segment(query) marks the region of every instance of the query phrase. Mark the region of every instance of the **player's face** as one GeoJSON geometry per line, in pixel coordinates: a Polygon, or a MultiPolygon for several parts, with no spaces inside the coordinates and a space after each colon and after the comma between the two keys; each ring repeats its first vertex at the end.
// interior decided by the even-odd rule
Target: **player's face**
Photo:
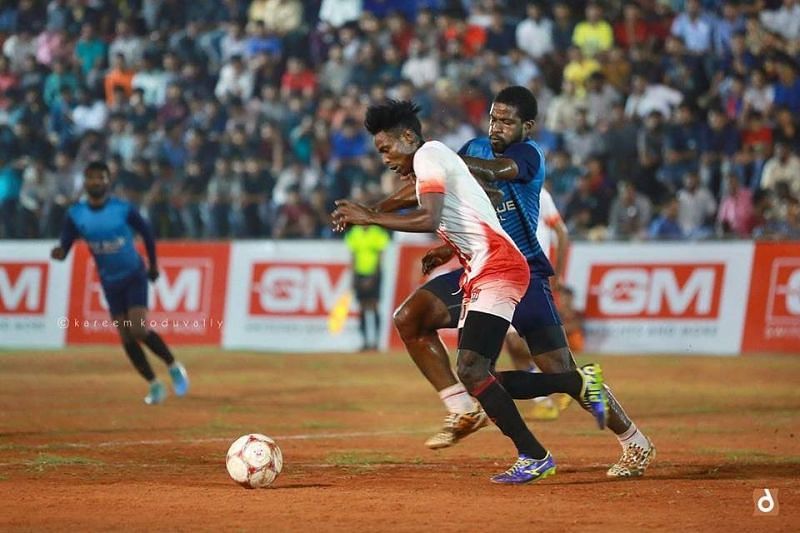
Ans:
{"type": "Polygon", "coordinates": [[[493,151],[497,154],[503,153],[510,145],[522,141],[529,135],[534,121],[523,122],[519,116],[516,107],[502,103],[493,103],[490,110],[489,131],[489,137],[493,151]]]}
{"type": "Polygon", "coordinates": [[[105,171],[98,169],[93,169],[86,172],[84,182],[84,187],[87,194],[94,199],[102,199],[106,194],[109,187],[109,180],[108,175],[105,171]]]}
{"type": "Polygon", "coordinates": [[[384,165],[402,177],[406,177],[412,175],[413,165],[413,156],[419,146],[414,134],[408,130],[400,134],[390,132],[382,131],[375,135],[374,140],[375,147],[381,155],[384,165]]]}

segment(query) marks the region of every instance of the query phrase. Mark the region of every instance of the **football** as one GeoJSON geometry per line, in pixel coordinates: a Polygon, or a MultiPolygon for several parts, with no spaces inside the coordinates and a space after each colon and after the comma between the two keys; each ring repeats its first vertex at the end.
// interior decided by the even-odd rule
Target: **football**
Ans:
{"type": "Polygon", "coordinates": [[[226,461],[227,470],[232,479],[244,487],[249,489],[264,488],[270,486],[281,472],[283,464],[282,452],[276,443],[270,438],[262,434],[247,434],[234,441],[227,452],[226,461]]]}

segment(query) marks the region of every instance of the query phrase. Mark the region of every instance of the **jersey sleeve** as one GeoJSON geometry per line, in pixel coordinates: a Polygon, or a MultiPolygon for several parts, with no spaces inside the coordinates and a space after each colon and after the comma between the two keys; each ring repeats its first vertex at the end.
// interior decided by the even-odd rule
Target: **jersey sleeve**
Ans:
{"type": "Polygon", "coordinates": [[[437,151],[423,146],[417,153],[414,158],[413,165],[416,181],[417,195],[432,193],[439,193],[444,194],[446,190],[446,169],[437,157],[437,151]]]}
{"type": "Polygon", "coordinates": [[[130,205],[126,221],[130,226],[142,236],[148,257],[150,267],[157,265],[155,240],[153,232],[150,226],[142,217],[136,208],[130,205]]]}
{"type": "Polygon", "coordinates": [[[544,224],[551,228],[556,226],[562,220],[560,214],[557,209],[551,195],[543,190],[540,196],[540,216],[544,224]]]}
{"type": "Polygon", "coordinates": [[[514,181],[527,183],[534,179],[542,165],[541,157],[538,151],[532,146],[526,143],[514,143],[503,153],[502,157],[514,160],[518,168],[518,174],[514,181]]]}
{"type": "Polygon", "coordinates": [[[64,249],[65,253],[68,253],[73,243],[79,236],[79,232],[69,212],[67,213],[60,237],[60,247],[64,249]]]}
{"type": "Polygon", "coordinates": [[[467,155],[471,144],[472,144],[472,140],[470,140],[461,147],[457,153],[461,156],[463,155],[467,155]]]}

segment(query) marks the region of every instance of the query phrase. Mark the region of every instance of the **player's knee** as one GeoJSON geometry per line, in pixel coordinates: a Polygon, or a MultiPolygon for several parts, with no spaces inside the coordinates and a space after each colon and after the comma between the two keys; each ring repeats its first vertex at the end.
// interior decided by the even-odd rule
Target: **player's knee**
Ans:
{"type": "Polygon", "coordinates": [[[126,344],[135,340],[129,328],[121,325],[117,327],[117,331],[123,344],[126,344]]]}
{"type": "Polygon", "coordinates": [[[560,349],[536,355],[533,359],[538,368],[544,373],[558,373],[567,372],[576,369],[576,365],[568,346],[560,349]]]}
{"type": "Polygon", "coordinates": [[[141,342],[144,341],[147,336],[148,332],[147,328],[140,324],[133,323],[129,328],[130,334],[134,340],[141,342]]]}
{"type": "Polygon", "coordinates": [[[459,379],[469,391],[474,390],[479,384],[483,382],[489,377],[491,364],[489,360],[472,351],[464,350],[459,352],[457,368],[457,374],[459,379]]]}
{"type": "Polygon", "coordinates": [[[412,307],[405,303],[396,309],[393,315],[393,322],[400,336],[404,341],[418,337],[421,332],[420,316],[413,311],[412,307]]]}

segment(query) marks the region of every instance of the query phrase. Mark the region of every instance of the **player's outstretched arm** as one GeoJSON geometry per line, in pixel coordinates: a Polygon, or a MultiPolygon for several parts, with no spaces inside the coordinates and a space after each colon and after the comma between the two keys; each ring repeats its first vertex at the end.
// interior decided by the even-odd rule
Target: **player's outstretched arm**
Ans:
{"type": "MultiPolygon", "coordinates": [[[[406,183],[384,198],[376,204],[370,207],[363,206],[377,212],[393,212],[418,206],[414,183],[406,183]]],[[[341,224],[337,223],[334,217],[333,229],[337,232],[344,232],[346,229],[346,224],[341,224]]]]}
{"type": "Polygon", "coordinates": [[[415,185],[412,183],[406,183],[373,206],[373,210],[380,212],[393,212],[404,209],[412,208],[418,205],[416,196],[415,185]]]}
{"type": "Polygon", "coordinates": [[[140,234],[144,242],[149,264],[148,272],[148,276],[153,282],[159,277],[159,273],[157,265],[157,260],[155,238],[152,229],[135,208],[131,207],[128,214],[126,221],[136,232],[140,234]]]}
{"type": "Polygon", "coordinates": [[[419,195],[420,208],[403,214],[393,213],[380,213],[346,200],[340,200],[336,202],[337,208],[333,215],[334,225],[345,225],[349,224],[362,225],[379,225],[391,230],[420,233],[433,232],[439,227],[444,199],[444,193],[432,192],[419,195]]]}
{"type": "Polygon", "coordinates": [[[480,180],[487,181],[511,181],[516,179],[519,175],[519,168],[514,159],[502,157],[491,160],[482,159],[470,156],[460,155],[473,175],[480,180]]]}
{"type": "Polygon", "coordinates": [[[72,245],[79,235],[77,228],[73,222],[69,215],[67,215],[64,226],[61,233],[59,241],[59,246],[55,247],[51,250],[51,258],[59,261],[65,259],[69,252],[72,245]]]}

